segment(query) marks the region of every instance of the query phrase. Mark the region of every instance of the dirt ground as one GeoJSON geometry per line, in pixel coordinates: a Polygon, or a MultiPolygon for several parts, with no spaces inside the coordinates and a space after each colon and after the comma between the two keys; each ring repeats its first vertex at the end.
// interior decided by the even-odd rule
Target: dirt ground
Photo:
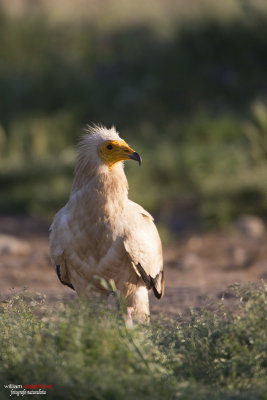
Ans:
{"type": "MultiPolygon", "coordinates": [[[[236,283],[256,282],[262,279],[267,279],[267,235],[263,221],[254,217],[243,217],[226,233],[220,233],[190,234],[181,238],[175,245],[164,247],[164,260],[166,281],[165,294],[164,298],[160,301],[150,296],[152,314],[162,313],[174,316],[186,312],[191,306],[198,307],[207,302],[207,298],[212,300],[221,298],[229,285],[236,283]]],[[[48,226],[39,220],[27,217],[0,216],[0,294],[2,298],[19,291],[26,287],[32,292],[38,292],[46,295],[49,301],[67,300],[76,295],[73,291],[60,283],[50,264],[49,255],[48,226]]]]}

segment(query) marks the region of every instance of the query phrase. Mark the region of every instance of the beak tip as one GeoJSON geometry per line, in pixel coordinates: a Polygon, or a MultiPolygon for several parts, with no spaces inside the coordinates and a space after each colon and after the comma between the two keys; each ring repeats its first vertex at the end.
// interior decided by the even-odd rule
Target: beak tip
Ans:
{"type": "Polygon", "coordinates": [[[130,157],[132,159],[138,162],[140,167],[142,163],[142,159],[140,155],[136,152],[135,152],[131,154],[130,157]]]}

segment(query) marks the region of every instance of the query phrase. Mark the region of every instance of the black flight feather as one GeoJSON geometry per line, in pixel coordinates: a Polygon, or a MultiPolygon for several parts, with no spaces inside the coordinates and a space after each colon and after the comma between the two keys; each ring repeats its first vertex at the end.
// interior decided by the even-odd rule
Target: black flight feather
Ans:
{"type": "Polygon", "coordinates": [[[159,293],[157,290],[155,286],[157,280],[159,276],[159,274],[157,274],[155,278],[153,278],[149,275],[147,274],[139,262],[136,266],[136,267],[139,272],[141,276],[141,277],[146,285],[146,286],[149,291],[152,287],[155,297],[159,299],[162,297],[162,293],[159,293]]]}
{"type": "Polygon", "coordinates": [[[62,280],[61,275],[60,269],[60,265],[57,265],[56,268],[56,272],[59,279],[62,284],[67,286],[74,290],[75,290],[72,284],[66,282],[62,280]]]}

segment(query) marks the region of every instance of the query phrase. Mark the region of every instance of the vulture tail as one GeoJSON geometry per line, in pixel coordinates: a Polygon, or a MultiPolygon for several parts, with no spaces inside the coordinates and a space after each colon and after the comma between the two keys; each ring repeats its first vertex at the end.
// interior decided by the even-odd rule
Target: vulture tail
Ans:
{"type": "Polygon", "coordinates": [[[56,272],[59,279],[62,284],[67,286],[74,290],[75,290],[72,284],[69,283],[62,280],[61,275],[60,269],[60,265],[57,265],[56,268],[56,272]]]}
{"type": "Polygon", "coordinates": [[[163,296],[164,292],[164,273],[165,272],[161,271],[157,274],[155,278],[153,278],[149,275],[147,274],[139,262],[136,266],[136,267],[141,276],[141,277],[146,285],[147,289],[151,289],[152,287],[155,297],[159,299],[163,296]]]}

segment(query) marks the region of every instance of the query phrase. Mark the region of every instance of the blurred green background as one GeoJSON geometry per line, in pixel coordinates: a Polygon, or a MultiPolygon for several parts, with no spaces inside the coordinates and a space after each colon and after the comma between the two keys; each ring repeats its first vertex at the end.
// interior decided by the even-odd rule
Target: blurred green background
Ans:
{"type": "Polygon", "coordinates": [[[174,233],[197,227],[206,229],[227,226],[237,215],[247,213],[267,217],[267,0],[226,0],[220,4],[217,0],[150,0],[144,1],[100,0],[38,0],[0,0],[0,213],[24,213],[50,218],[67,201],[73,176],[76,142],[85,123],[101,123],[109,127],[114,124],[123,138],[143,156],[143,164],[140,170],[135,163],[127,163],[126,170],[130,185],[130,197],[150,210],[156,217],[162,229],[174,233]]]}

